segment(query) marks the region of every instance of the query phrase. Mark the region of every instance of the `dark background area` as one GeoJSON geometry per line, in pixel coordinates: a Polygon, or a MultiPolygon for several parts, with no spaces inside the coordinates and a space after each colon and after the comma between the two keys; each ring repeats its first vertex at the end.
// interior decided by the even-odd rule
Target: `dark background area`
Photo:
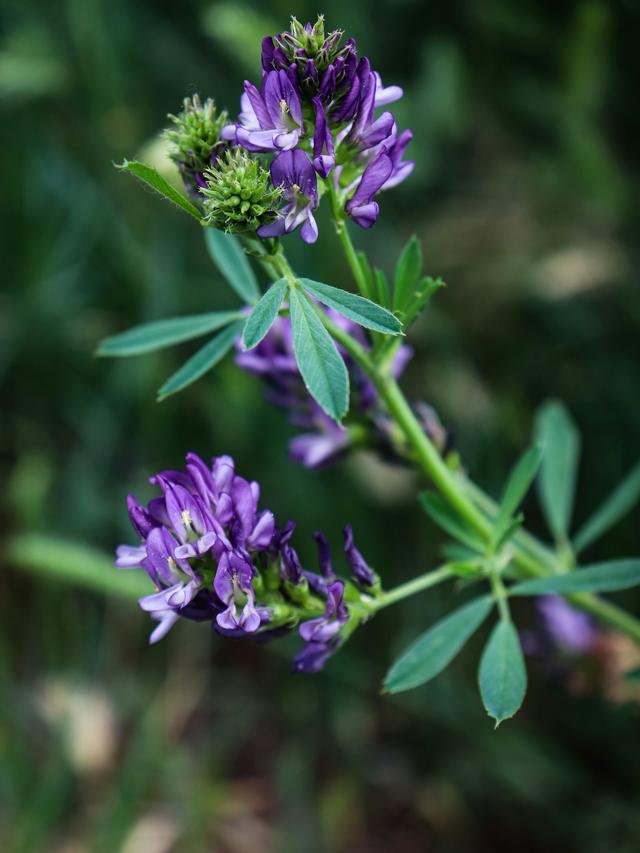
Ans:
{"type": "MultiPolygon", "coordinates": [[[[495,733],[476,696],[475,671],[482,635],[432,685],[394,699],[377,695],[382,676],[395,655],[448,605],[447,594],[434,591],[381,614],[317,677],[290,675],[291,642],[266,647],[224,641],[199,624],[179,624],[163,644],[147,646],[150,622],[135,606],[18,572],[7,559],[0,594],[0,846],[6,851],[127,851],[214,850],[222,853],[548,851],[635,853],[640,848],[638,694],[616,682],[619,659],[634,656],[619,637],[606,640],[615,651],[603,661],[577,661],[590,675],[580,689],[539,659],[530,661],[530,690],[522,712],[495,733]]],[[[8,534],[38,532],[84,543],[109,554],[117,543],[133,541],[124,507],[126,492],[149,498],[148,474],[179,465],[186,450],[235,456],[240,473],[262,482],[264,505],[299,522],[296,543],[304,559],[313,560],[312,531],[325,529],[337,548],[343,523],[352,521],[361,547],[391,587],[435,563],[441,538],[414,503],[417,481],[362,454],[324,472],[308,472],[287,460],[285,416],[265,403],[259,384],[228,361],[193,387],[157,406],[154,391],[190,352],[190,345],[133,360],[109,363],[92,357],[99,339],[146,320],[236,305],[207,256],[198,226],[111,167],[125,157],[159,158],[158,131],[194,90],[235,113],[244,77],[258,78],[260,38],[286,27],[291,12],[304,21],[320,10],[308,3],[121,0],[1,1],[0,132],[3,153],[0,330],[2,524],[8,534]]],[[[400,125],[413,127],[414,176],[383,199],[377,228],[353,236],[388,273],[411,232],[423,239],[427,271],[449,283],[410,337],[417,354],[405,378],[410,395],[435,404],[474,478],[495,495],[509,466],[528,441],[535,409],[549,396],[566,401],[584,436],[575,518],[582,521],[637,460],[640,437],[640,305],[636,240],[639,222],[637,78],[640,7],[633,2],[356,2],[327,1],[322,9],[329,25],[351,33],[387,82],[403,85],[406,97],[394,107],[400,125]]],[[[327,221],[320,215],[321,239],[310,249],[291,236],[286,247],[300,268],[329,283],[347,274],[327,221]]],[[[593,559],[639,553],[637,512],[590,551],[593,559]]],[[[533,531],[544,534],[535,504],[526,515],[533,531]]],[[[522,604],[518,624],[535,627],[534,612],[522,604]]],[[[621,601],[637,613],[639,596],[629,592],[621,601]]]]}

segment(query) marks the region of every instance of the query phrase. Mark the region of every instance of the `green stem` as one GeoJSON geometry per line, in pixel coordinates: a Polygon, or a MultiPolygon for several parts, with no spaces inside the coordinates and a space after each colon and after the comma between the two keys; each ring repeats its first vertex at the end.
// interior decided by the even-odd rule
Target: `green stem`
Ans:
{"type": "Polygon", "coordinates": [[[383,593],[377,598],[372,606],[372,610],[376,611],[384,608],[424,590],[434,586],[455,576],[445,565],[440,568],[419,576],[388,591],[383,593]]]}
{"type": "Polygon", "coordinates": [[[372,299],[373,295],[370,291],[369,285],[348,232],[338,194],[332,179],[327,179],[326,184],[328,191],[337,235],[342,245],[344,253],[355,281],[361,294],[367,298],[372,299]]]}

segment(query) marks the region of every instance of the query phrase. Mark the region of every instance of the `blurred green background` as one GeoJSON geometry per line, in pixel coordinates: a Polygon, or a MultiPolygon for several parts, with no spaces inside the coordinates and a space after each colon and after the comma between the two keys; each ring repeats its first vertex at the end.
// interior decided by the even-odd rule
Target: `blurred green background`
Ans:
{"type": "MultiPolygon", "coordinates": [[[[379,697],[379,682],[390,661],[448,602],[437,590],[381,614],[317,677],[291,676],[288,641],[268,647],[226,642],[198,624],[180,624],[159,646],[147,646],[150,622],[131,602],[78,589],[18,570],[25,561],[43,568],[60,557],[49,540],[23,538],[36,533],[81,543],[105,573],[115,544],[133,541],[123,503],[128,490],[148,499],[147,475],[178,464],[186,451],[235,455],[240,472],[262,481],[265,505],[298,521],[297,546],[306,560],[314,558],[310,534],[321,527],[338,547],[342,524],[352,520],[361,547],[391,586],[434,564],[441,538],[415,507],[415,480],[364,455],[317,474],[293,466],[287,459],[285,416],[264,402],[259,384],[227,362],[190,389],[157,406],[154,391],[189,353],[189,346],[124,362],[98,361],[91,356],[99,339],[145,320],[236,304],[208,260],[199,227],[111,167],[125,156],[151,158],[165,115],[195,90],[236,112],[243,77],[258,78],[260,37],[284,29],[292,12],[305,21],[323,10],[329,25],[346,28],[385,78],[407,93],[396,109],[400,125],[414,128],[415,176],[384,199],[375,231],[353,235],[388,272],[411,232],[423,238],[427,271],[449,282],[411,338],[417,354],[405,380],[411,395],[435,404],[476,480],[493,492],[530,435],[533,411],[549,395],[565,400],[584,433],[576,516],[582,520],[637,459],[640,442],[640,305],[636,240],[639,218],[637,78],[640,7],[634,2],[424,2],[393,0],[312,3],[127,0],[1,0],[0,133],[3,154],[0,325],[2,524],[14,551],[4,562],[0,614],[0,847],[6,851],[218,851],[222,853],[564,851],[635,853],[640,848],[638,695],[619,684],[620,659],[634,654],[616,637],[586,689],[574,689],[537,660],[530,661],[531,689],[521,714],[495,732],[481,708],[474,682],[480,636],[440,679],[402,698],[379,697]]],[[[329,283],[346,272],[324,219],[321,240],[312,249],[289,237],[294,262],[329,283]]],[[[593,549],[592,558],[639,553],[637,513],[593,549]]],[[[517,621],[532,626],[535,615],[523,604],[517,621]]],[[[638,613],[639,597],[630,592],[621,601],[638,613]]],[[[542,533],[534,505],[527,520],[542,533]]]]}

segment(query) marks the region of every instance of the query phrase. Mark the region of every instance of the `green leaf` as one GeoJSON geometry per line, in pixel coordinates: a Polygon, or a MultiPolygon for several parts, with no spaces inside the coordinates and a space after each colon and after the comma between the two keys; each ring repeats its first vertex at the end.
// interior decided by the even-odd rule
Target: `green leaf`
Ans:
{"type": "Polygon", "coordinates": [[[150,352],[195,338],[216,330],[239,318],[240,314],[236,311],[225,311],[166,319],[138,326],[106,339],[99,344],[96,355],[108,357],[126,357],[150,352]]]}
{"type": "Polygon", "coordinates": [[[509,589],[511,595],[521,596],[551,594],[566,594],[576,592],[610,592],[627,589],[640,584],[640,558],[630,558],[598,563],[563,574],[521,582],[509,589]]]}
{"type": "Polygon", "coordinates": [[[197,207],[163,177],[157,170],[141,162],[124,160],[122,164],[117,164],[117,168],[132,174],[159,194],[192,216],[200,222],[202,222],[201,214],[197,207]]]}
{"type": "Polygon", "coordinates": [[[210,257],[222,275],[237,294],[246,302],[250,304],[256,304],[260,297],[260,291],[255,274],[239,241],[234,235],[209,227],[204,230],[205,240],[210,257]]]}
{"type": "Polygon", "coordinates": [[[574,542],[574,549],[577,554],[599,538],[627,514],[640,498],[640,463],[638,463],[594,514],[585,523],[575,537],[574,542]]]}
{"type": "Polygon", "coordinates": [[[568,411],[561,402],[551,401],[543,405],[536,418],[535,432],[537,441],[542,444],[544,454],[538,481],[540,499],[549,527],[556,538],[563,538],[567,536],[572,514],[576,481],[577,467],[580,449],[580,436],[568,411]]]}
{"type": "Polygon", "coordinates": [[[527,676],[525,664],[517,632],[511,621],[500,621],[494,628],[482,654],[478,675],[480,691],[485,709],[496,721],[496,728],[503,721],[514,716],[521,706],[525,696],[527,685],[527,676]]]}
{"type": "Polygon", "coordinates": [[[218,363],[232,347],[236,338],[241,332],[244,321],[237,321],[221,332],[201,348],[175,373],[165,382],[158,392],[158,401],[162,401],[167,397],[183,389],[197,380],[218,363]]]}
{"type": "Polygon", "coordinates": [[[336,310],[346,317],[367,328],[393,335],[402,334],[402,324],[391,312],[367,299],[352,293],[309,279],[303,278],[299,280],[302,287],[309,293],[315,296],[325,305],[336,310]]]}
{"type": "Polygon", "coordinates": [[[245,350],[253,349],[266,335],[277,317],[288,286],[286,279],[282,278],[277,281],[268,289],[255,306],[245,323],[242,340],[245,350]]]}
{"type": "Polygon", "coordinates": [[[422,251],[420,242],[415,235],[410,238],[399,257],[395,272],[393,306],[394,310],[404,310],[412,296],[422,269],[422,251]]]}
{"type": "Polygon", "coordinates": [[[524,498],[538,470],[542,456],[542,448],[539,444],[525,451],[512,470],[504,490],[500,503],[492,534],[494,544],[501,541],[512,522],[514,513],[524,498]]]}
{"type": "Polygon", "coordinates": [[[374,284],[373,273],[367,257],[366,253],[362,251],[358,251],[356,254],[365,282],[367,290],[366,291],[368,295],[372,295],[374,292],[374,284]]]}
{"type": "Polygon", "coordinates": [[[447,533],[455,539],[476,551],[484,552],[485,544],[472,529],[465,524],[460,518],[439,495],[425,490],[420,495],[420,501],[423,508],[433,521],[447,533]]]}
{"type": "Polygon", "coordinates": [[[404,323],[407,328],[427,305],[435,293],[445,285],[444,281],[440,278],[424,277],[420,282],[416,291],[413,299],[406,308],[404,314],[404,323]]]}
{"type": "Polygon", "coordinates": [[[331,337],[321,321],[315,308],[298,288],[291,288],[289,300],[294,353],[301,375],[310,394],[330,417],[339,422],[347,411],[349,400],[349,379],[347,369],[331,337]]]}
{"type": "Polygon", "coordinates": [[[489,595],[474,600],[451,613],[434,625],[418,638],[400,657],[389,670],[385,678],[383,687],[386,692],[395,693],[418,687],[438,675],[451,661],[484,620],[492,608],[494,602],[489,595]]]}
{"type": "Polygon", "coordinates": [[[389,307],[391,304],[390,290],[387,278],[384,272],[380,269],[376,268],[374,272],[377,297],[378,302],[385,307],[389,307]]]}

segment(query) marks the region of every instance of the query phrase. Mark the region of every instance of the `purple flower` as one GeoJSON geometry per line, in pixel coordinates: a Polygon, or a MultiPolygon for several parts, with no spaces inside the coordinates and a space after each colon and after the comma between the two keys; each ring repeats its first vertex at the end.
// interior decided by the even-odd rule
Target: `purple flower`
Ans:
{"type": "MultiPolygon", "coordinates": [[[[162,638],[180,618],[209,622],[218,634],[228,637],[260,636],[267,640],[301,625],[301,634],[308,643],[338,648],[340,630],[350,616],[344,603],[345,582],[335,579],[326,538],[317,532],[319,572],[304,569],[291,542],[295,526],[293,522],[277,529],[272,512],[259,509],[260,485],[237,475],[233,460],[228,456],[215,457],[209,465],[195,453],[187,453],[185,470],[164,470],[150,479],[161,490],[163,496],[154,498],[145,507],[129,495],[127,505],[133,527],[140,538],[139,544],[118,546],[116,564],[119,568],[144,570],[156,589],[139,600],[140,607],[157,623],[149,639],[153,644],[162,638]],[[325,615],[317,617],[323,606],[325,615]]],[[[312,660],[309,650],[302,652],[305,662],[297,668],[316,672],[328,655],[318,649],[312,660]]],[[[358,594],[350,585],[350,601],[358,594]]]]}
{"type": "Polygon", "coordinates": [[[252,584],[254,574],[254,570],[251,564],[236,553],[224,553],[219,561],[214,581],[214,589],[220,600],[228,606],[222,613],[218,614],[216,619],[218,626],[228,630],[240,629],[252,634],[260,627],[261,619],[255,607],[255,596],[252,584]]]}
{"type": "Polygon", "coordinates": [[[257,232],[260,237],[277,237],[290,232],[301,226],[301,237],[307,243],[316,242],[318,231],[313,211],[318,205],[317,180],[313,166],[307,155],[300,148],[292,151],[284,151],[273,160],[270,167],[272,181],[275,186],[281,186],[284,191],[285,204],[278,219],[271,223],[261,226],[257,232]]]}
{"type": "Polygon", "coordinates": [[[393,85],[388,87],[384,87],[380,74],[377,72],[373,72],[376,83],[374,105],[376,107],[384,106],[394,102],[402,98],[403,94],[403,91],[401,87],[393,85]]]}
{"type": "Polygon", "coordinates": [[[403,157],[407,147],[413,137],[412,131],[407,129],[399,137],[394,123],[394,127],[390,136],[384,143],[384,151],[391,160],[392,164],[392,170],[390,175],[381,188],[384,192],[402,183],[413,171],[415,165],[414,161],[403,161],[403,157]]]}
{"type": "Polygon", "coordinates": [[[372,587],[378,583],[379,579],[375,572],[371,569],[361,553],[354,544],[353,527],[349,524],[344,527],[344,551],[354,577],[358,583],[364,586],[372,587]]]}
{"type": "Polygon", "coordinates": [[[573,608],[561,596],[549,595],[540,598],[537,602],[537,606],[547,633],[555,645],[564,651],[576,654],[585,654],[591,650],[597,637],[597,630],[588,615],[573,608]]]}
{"type": "Polygon", "coordinates": [[[233,142],[253,152],[283,151],[295,148],[303,132],[303,118],[300,97],[295,84],[285,70],[274,70],[266,73],[264,77],[261,92],[249,81],[245,81],[245,91],[241,99],[241,111],[237,123],[225,126],[221,132],[222,139],[233,142]]]}
{"type": "Polygon", "coordinates": [[[293,660],[293,668],[294,672],[308,673],[316,673],[322,670],[328,660],[337,649],[338,643],[307,642],[293,660]]]}
{"type": "Polygon", "coordinates": [[[333,139],[327,121],[325,111],[320,98],[314,98],[313,102],[315,109],[316,119],[313,146],[313,165],[318,174],[323,178],[327,178],[335,166],[335,159],[333,139]]]}
{"type": "Polygon", "coordinates": [[[327,600],[325,612],[323,616],[303,623],[299,628],[300,635],[306,642],[325,643],[333,639],[347,621],[349,615],[343,600],[345,586],[343,581],[337,580],[327,586],[327,600]]]}
{"type": "Polygon", "coordinates": [[[345,208],[347,212],[356,223],[365,229],[373,226],[377,220],[379,213],[379,205],[372,199],[380,191],[392,174],[393,170],[393,161],[384,151],[379,154],[367,165],[354,193],[347,202],[345,208]]]}
{"type": "MultiPolygon", "coordinates": [[[[392,460],[404,456],[404,447],[400,453],[397,437],[387,414],[380,406],[377,390],[345,352],[341,352],[350,374],[350,385],[352,389],[352,419],[358,423],[340,427],[309,397],[297,368],[293,352],[290,319],[279,316],[268,334],[258,346],[246,353],[238,341],[235,361],[242,369],[259,377],[266,386],[266,397],[272,403],[288,411],[291,423],[303,431],[290,441],[289,448],[291,458],[309,468],[319,468],[330,464],[356,446],[373,444],[392,460]]],[[[446,436],[433,410],[425,404],[418,404],[416,409],[428,435],[436,440],[439,448],[444,449],[446,436]]],[[[357,339],[362,346],[369,348],[368,340],[360,327],[329,309],[323,309],[337,323],[357,339]]],[[[396,352],[390,369],[395,379],[399,378],[412,356],[411,347],[402,344],[396,352]]]]}

